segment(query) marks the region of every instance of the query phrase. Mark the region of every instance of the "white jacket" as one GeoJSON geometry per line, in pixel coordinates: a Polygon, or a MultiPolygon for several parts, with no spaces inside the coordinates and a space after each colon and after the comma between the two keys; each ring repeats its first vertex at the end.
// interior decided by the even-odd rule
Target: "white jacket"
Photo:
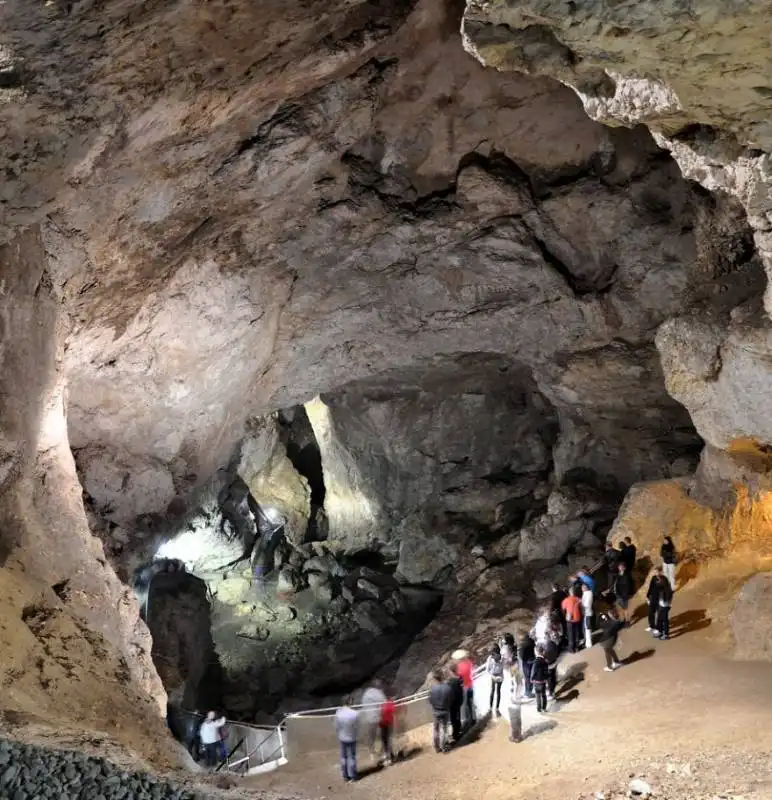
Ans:
{"type": "Polygon", "coordinates": [[[219,729],[223,727],[226,723],[226,719],[223,717],[219,719],[210,721],[208,720],[202,723],[199,734],[201,742],[203,745],[213,744],[219,741],[219,729]]]}
{"type": "Polygon", "coordinates": [[[594,593],[590,590],[587,590],[582,593],[581,601],[583,612],[585,616],[591,616],[593,613],[594,593]]]}

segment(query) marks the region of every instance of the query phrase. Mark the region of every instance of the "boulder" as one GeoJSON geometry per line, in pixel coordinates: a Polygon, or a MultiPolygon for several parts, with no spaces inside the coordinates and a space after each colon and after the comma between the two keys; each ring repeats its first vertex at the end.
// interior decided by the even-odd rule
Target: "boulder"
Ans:
{"type": "Polygon", "coordinates": [[[372,601],[364,601],[354,606],[352,613],[354,619],[357,624],[362,630],[367,631],[376,637],[394,628],[397,624],[395,620],[386,610],[383,606],[376,602],[372,601]]]}
{"type": "Polygon", "coordinates": [[[419,584],[423,583],[436,585],[443,582],[443,576],[455,567],[459,557],[458,549],[440,535],[424,535],[417,530],[411,535],[404,535],[400,545],[397,573],[398,579],[408,584],[419,584]]]}
{"type": "Polygon", "coordinates": [[[289,566],[284,566],[279,573],[277,584],[277,592],[281,594],[290,593],[294,593],[300,590],[303,584],[302,580],[298,572],[293,568],[289,566]]]}
{"type": "Polygon", "coordinates": [[[758,661],[772,661],[772,573],[760,573],[749,579],[743,586],[737,596],[734,607],[729,617],[730,624],[735,641],[735,656],[740,659],[758,661]]]}
{"type": "Polygon", "coordinates": [[[323,555],[317,555],[310,558],[304,563],[302,568],[304,573],[309,573],[313,572],[332,576],[338,578],[342,578],[347,575],[347,571],[332,555],[327,554],[323,555]]]}
{"type": "Polygon", "coordinates": [[[358,578],[356,585],[357,589],[363,594],[377,601],[381,601],[386,593],[385,590],[366,578],[358,578]]]}
{"type": "Polygon", "coordinates": [[[580,540],[587,531],[589,524],[587,520],[580,519],[563,522],[556,522],[546,514],[531,525],[524,527],[521,532],[521,537],[519,545],[519,559],[522,564],[539,565],[547,566],[555,563],[563,558],[572,546],[580,540]]]}

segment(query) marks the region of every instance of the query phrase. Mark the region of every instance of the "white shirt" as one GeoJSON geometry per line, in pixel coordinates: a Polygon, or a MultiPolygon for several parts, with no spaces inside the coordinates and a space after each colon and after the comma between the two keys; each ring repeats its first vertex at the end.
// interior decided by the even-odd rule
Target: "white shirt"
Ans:
{"type": "Polygon", "coordinates": [[[585,616],[591,616],[593,612],[593,608],[594,596],[592,590],[586,590],[582,593],[581,602],[582,606],[585,616]]]}
{"type": "Polygon", "coordinates": [[[366,723],[372,724],[376,724],[380,721],[381,707],[386,701],[386,696],[383,691],[375,687],[370,687],[363,692],[362,701],[363,708],[361,713],[366,723]]]}
{"type": "Polygon", "coordinates": [[[202,723],[199,734],[201,742],[203,745],[213,744],[219,741],[219,729],[223,727],[226,723],[226,719],[223,717],[217,720],[207,721],[202,723]]]}

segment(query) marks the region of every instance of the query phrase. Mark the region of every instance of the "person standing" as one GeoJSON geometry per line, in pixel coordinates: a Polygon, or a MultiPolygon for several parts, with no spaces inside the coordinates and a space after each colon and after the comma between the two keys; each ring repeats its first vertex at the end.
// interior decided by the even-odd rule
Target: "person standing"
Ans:
{"type": "Polygon", "coordinates": [[[631,576],[626,567],[625,563],[623,562],[618,565],[618,574],[614,590],[616,597],[616,602],[622,612],[624,623],[629,626],[630,620],[629,604],[633,594],[633,585],[631,576]]]}
{"type": "Polygon", "coordinates": [[[549,667],[545,655],[544,650],[541,646],[537,646],[531,672],[531,681],[536,698],[537,712],[542,713],[547,710],[547,686],[549,678],[549,667]]]}
{"type": "Polygon", "coordinates": [[[557,682],[557,672],[558,658],[561,650],[562,632],[560,626],[555,622],[550,628],[548,638],[545,649],[545,657],[548,664],[548,672],[547,695],[549,699],[553,699],[555,695],[557,682]]]}
{"type": "Polygon", "coordinates": [[[673,592],[669,582],[665,575],[662,574],[658,576],[658,601],[657,630],[653,635],[661,640],[665,640],[669,639],[670,629],[669,615],[672,602],[673,592]]]}
{"type": "Polygon", "coordinates": [[[207,766],[214,767],[217,763],[220,737],[219,734],[220,729],[225,726],[226,722],[225,717],[216,718],[216,711],[209,711],[204,722],[201,725],[199,732],[200,741],[204,748],[205,752],[207,766]]]}
{"type": "Polygon", "coordinates": [[[665,536],[660,551],[660,555],[663,562],[663,569],[664,575],[668,581],[673,592],[675,591],[676,587],[675,573],[677,558],[676,550],[673,542],[671,536],[665,536]]]}
{"type": "Polygon", "coordinates": [[[456,743],[461,737],[462,726],[461,721],[462,710],[464,701],[464,692],[462,680],[457,673],[457,665],[451,665],[450,674],[447,682],[451,690],[451,699],[450,718],[453,742],[456,743]]]}
{"type": "Polygon", "coordinates": [[[654,574],[650,580],[647,592],[648,614],[648,625],[645,632],[651,632],[654,637],[659,635],[657,628],[657,617],[659,605],[659,590],[660,592],[659,578],[662,574],[662,568],[656,568],[654,574]]]}
{"type": "Polygon", "coordinates": [[[488,658],[486,664],[486,672],[489,677],[491,683],[490,698],[490,710],[492,715],[499,717],[500,715],[501,693],[504,676],[504,665],[500,649],[498,645],[494,645],[488,658]]]}
{"type": "Polygon", "coordinates": [[[437,669],[433,674],[434,683],[429,694],[429,703],[432,709],[433,719],[433,743],[435,752],[439,753],[448,751],[447,738],[447,728],[451,721],[450,714],[452,699],[451,687],[443,679],[443,673],[437,669]]]}
{"type": "Polygon", "coordinates": [[[585,648],[590,649],[594,643],[592,637],[594,617],[594,591],[584,584],[581,598],[584,626],[585,648]]]}
{"type": "Polygon", "coordinates": [[[601,619],[602,633],[600,643],[604,653],[606,664],[603,671],[612,672],[622,666],[615,649],[618,639],[619,630],[625,625],[624,621],[617,618],[615,611],[611,608],[606,614],[601,615],[601,619]]]}
{"type": "Polygon", "coordinates": [[[577,572],[577,578],[583,585],[587,585],[591,590],[595,591],[595,579],[591,576],[588,568],[584,567],[577,572]]]}
{"type": "Polygon", "coordinates": [[[524,699],[529,700],[533,698],[533,690],[531,678],[532,671],[535,658],[535,643],[528,631],[523,631],[518,646],[518,659],[520,670],[522,674],[524,682],[524,699]]]}
{"type": "Polygon", "coordinates": [[[394,728],[396,716],[396,704],[394,700],[391,696],[387,696],[381,707],[379,726],[380,735],[384,759],[384,766],[391,766],[394,760],[393,749],[392,745],[394,728]]]}
{"type": "Polygon", "coordinates": [[[334,720],[335,729],[340,748],[340,761],[342,776],[345,782],[358,781],[357,760],[357,742],[359,717],[358,713],[352,706],[352,698],[346,698],[343,705],[336,712],[334,720]]]}
{"type": "Polygon", "coordinates": [[[463,721],[464,726],[468,728],[473,726],[476,722],[476,712],[474,698],[474,665],[467,652],[463,651],[456,651],[459,657],[457,664],[457,674],[461,678],[464,691],[463,721]]]}
{"type": "Polygon", "coordinates": [[[188,713],[185,718],[185,744],[188,751],[194,761],[198,762],[200,755],[199,743],[200,739],[199,732],[201,724],[201,719],[197,709],[192,714],[188,713]]]}
{"type": "Polygon", "coordinates": [[[581,590],[575,587],[571,593],[563,601],[562,608],[566,624],[568,644],[568,648],[571,653],[575,653],[580,649],[582,638],[581,632],[582,614],[582,606],[580,596],[581,590]]]}
{"type": "Polygon", "coordinates": [[[364,727],[365,739],[371,756],[375,759],[376,743],[378,737],[381,709],[386,700],[386,696],[380,681],[376,680],[363,693],[361,702],[362,706],[359,716],[360,724],[364,727]]]}
{"type": "Polygon", "coordinates": [[[631,537],[627,536],[624,540],[622,547],[622,553],[627,572],[628,572],[632,577],[637,558],[637,548],[633,543],[631,537]]]}

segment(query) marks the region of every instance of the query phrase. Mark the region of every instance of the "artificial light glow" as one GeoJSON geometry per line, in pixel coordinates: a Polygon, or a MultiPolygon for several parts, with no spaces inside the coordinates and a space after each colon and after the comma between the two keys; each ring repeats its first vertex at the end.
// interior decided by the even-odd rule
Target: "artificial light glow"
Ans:
{"type": "Polygon", "coordinates": [[[271,506],[266,506],[261,508],[269,522],[270,522],[274,525],[280,524],[284,522],[284,519],[281,513],[275,508],[271,506]]]}

